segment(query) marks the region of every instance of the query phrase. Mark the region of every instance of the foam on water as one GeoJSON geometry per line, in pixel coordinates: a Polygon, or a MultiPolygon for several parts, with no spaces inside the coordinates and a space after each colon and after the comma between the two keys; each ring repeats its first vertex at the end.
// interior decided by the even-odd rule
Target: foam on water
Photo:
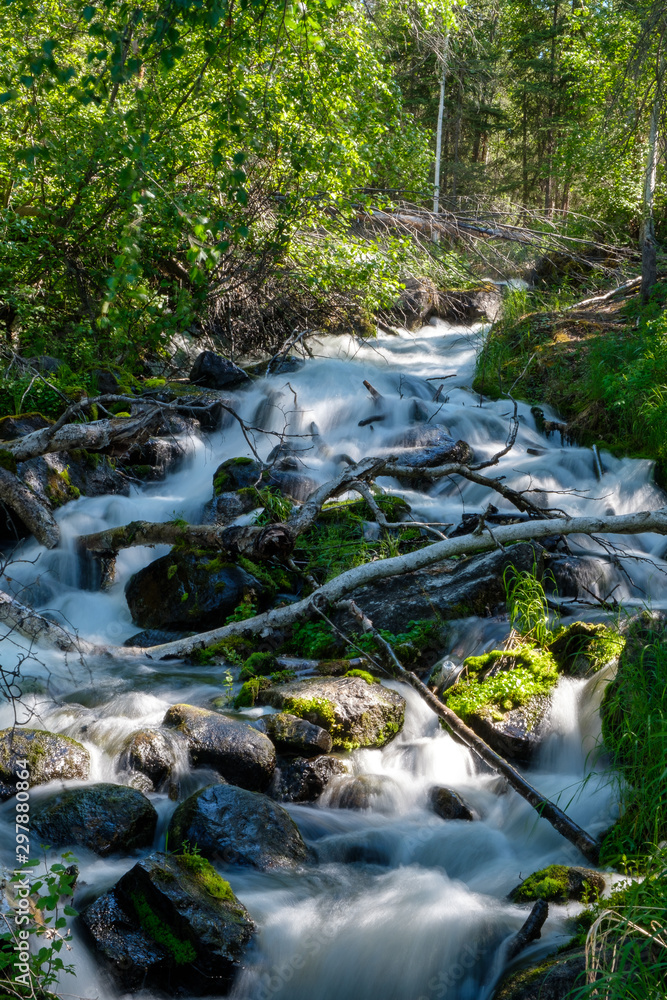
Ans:
{"type": "MultiPolygon", "coordinates": [[[[469,751],[451,739],[412,689],[400,688],[409,706],[403,733],[382,751],[357,751],[350,759],[350,773],[382,776],[387,787],[372,809],[355,812],[331,807],[336,786],[315,806],[289,808],[317,860],[297,873],[262,873],[230,867],[224,873],[256,922],[257,938],[232,995],[237,1000],[437,1000],[487,1000],[503,968],[506,943],[526,919],[526,909],[508,904],[506,895],[519,879],[547,863],[581,863],[578,852],[496,777],[480,768],[469,751]],[[428,793],[435,783],[458,790],[479,817],[474,823],[443,822],[428,809],[428,793]]],[[[286,429],[305,474],[321,483],[340,468],[333,457],[344,453],[355,459],[391,451],[418,419],[469,442],[478,460],[492,457],[506,442],[512,403],[479,399],[470,388],[483,328],[455,328],[437,321],[414,334],[380,335],[372,343],[341,336],[313,342],[314,357],[299,371],[263,379],[237,394],[235,404],[245,420],[275,435],[254,434],[258,452],[265,457],[286,429]],[[384,398],[373,402],[362,385],[367,378],[384,398]],[[326,447],[310,435],[314,422],[326,447]],[[359,427],[371,415],[384,417],[359,427]]],[[[124,588],[131,575],[167,549],[131,548],[118,557],[116,582],[105,594],[82,591],[74,546],[77,535],[136,520],[199,519],[217,465],[226,458],[252,454],[236,423],[219,432],[190,442],[186,464],[163,482],[132,491],[129,497],[82,498],[57,511],[63,543],[51,553],[28,541],[8,571],[4,586],[93,642],[118,644],[136,632],[125,603],[124,588]]],[[[134,730],[159,724],[169,704],[186,701],[204,705],[222,689],[224,667],[191,668],[182,664],[69,657],[30,648],[27,641],[13,635],[0,642],[5,669],[27,656],[24,669],[33,679],[23,722],[72,735],[92,751],[92,781],[119,780],[115,760],[124,740],[134,730]]],[[[650,463],[601,455],[605,475],[597,479],[593,452],[541,435],[528,405],[518,405],[519,429],[515,446],[492,470],[510,487],[552,491],[532,494],[536,502],[564,506],[573,514],[616,513],[661,506],[665,498],[652,482],[650,463]]],[[[600,682],[562,680],[553,699],[548,733],[531,775],[533,782],[593,835],[604,829],[614,816],[614,795],[606,774],[595,775],[600,682]]],[[[618,567],[593,539],[571,539],[572,550],[590,556],[590,590],[603,596],[612,589],[619,600],[665,606],[663,540],[647,535],[616,539],[627,554],[618,567]]],[[[489,502],[510,510],[505,499],[477,484],[445,480],[424,493],[384,478],[381,485],[408,498],[419,519],[457,524],[463,513],[483,510],[489,502]]],[[[445,654],[455,661],[498,643],[506,636],[506,622],[475,619],[457,625],[445,654]]],[[[65,978],[62,990],[86,996],[116,996],[77,933],[73,955],[78,970],[76,988],[65,978]]],[[[82,905],[115,882],[132,860],[82,857],[82,905]]],[[[576,906],[553,907],[541,941],[530,946],[523,958],[539,955],[567,939],[566,919],[576,906]]],[[[1,859],[11,865],[10,804],[0,807],[1,859]]],[[[174,805],[164,796],[152,796],[161,817],[157,846],[174,805]]],[[[186,779],[186,762],[181,762],[183,788],[207,779],[205,774],[186,779]]],[[[0,725],[12,724],[11,710],[3,708],[0,725]]]]}

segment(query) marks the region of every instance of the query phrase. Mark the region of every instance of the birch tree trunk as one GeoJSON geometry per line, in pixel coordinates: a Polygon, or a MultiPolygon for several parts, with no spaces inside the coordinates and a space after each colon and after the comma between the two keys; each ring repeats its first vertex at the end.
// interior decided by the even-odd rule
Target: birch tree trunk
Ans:
{"type": "MultiPolygon", "coordinates": [[[[444,38],[441,60],[442,71],[441,73],[439,103],[437,125],[434,176],[434,187],[433,210],[434,214],[439,213],[440,179],[444,110],[445,91],[449,37],[447,33],[444,38]]],[[[436,230],[433,235],[433,242],[439,242],[439,234],[436,230]]]]}
{"type": "Polygon", "coordinates": [[[657,249],[653,214],[655,195],[657,163],[658,128],[662,99],[662,85],[667,62],[663,59],[659,70],[651,113],[642,209],[642,219],[640,233],[640,247],[642,255],[642,274],[641,293],[642,301],[646,302],[657,280],[657,249]]]}

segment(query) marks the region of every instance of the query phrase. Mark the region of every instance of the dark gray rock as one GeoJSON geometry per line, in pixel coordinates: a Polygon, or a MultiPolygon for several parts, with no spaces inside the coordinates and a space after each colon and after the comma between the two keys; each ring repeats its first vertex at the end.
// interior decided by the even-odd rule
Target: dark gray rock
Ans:
{"type": "Polygon", "coordinates": [[[179,704],[171,707],[165,714],[164,725],[177,728],[187,741],[192,762],[196,765],[211,767],[230,783],[255,791],[262,791],[268,787],[274,771],[276,759],[275,749],[270,739],[251,725],[227,718],[215,712],[184,704],[179,704]]]}
{"type": "Polygon", "coordinates": [[[177,844],[186,841],[192,845],[196,844],[203,855],[226,864],[254,867],[264,870],[276,867],[291,867],[306,860],[307,851],[297,827],[287,812],[267,796],[228,785],[211,785],[193,794],[176,809],[169,826],[169,842],[177,844]]]}
{"type": "Polygon", "coordinates": [[[90,756],[88,751],[79,743],[69,737],[40,730],[20,728],[16,727],[0,731],[0,800],[5,800],[15,793],[19,760],[27,760],[31,786],[43,784],[52,780],[87,779],[90,771],[90,756]]]}
{"type": "Polygon", "coordinates": [[[260,505],[258,499],[248,494],[233,492],[222,492],[211,499],[205,506],[201,523],[208,524],[227,525],[236,518],[249,512],[260,505]]]}
{"type": "Polygon", "coordinates": [[[249,377],[245,371],[226,358],[211,351],[204,351],[198,355],[190,372],[190,380],[193,384],[219,390],[236,386],[248,380],[249,377]]]}
{"type": "Polygon", "coordinates": [[[437,815],[446,820],[451,820],[456,819],[470,821],[474,820],[474,815],[472,811],[458,793],[451,789],[441,786],[434,786],[431,790],[429,798],[433,810],[437,815]]]}
{"type": "Polygon", "coordinates": [[[544,723],[550,704],[550,698],[538,696],[528,701],[525,705],[509,710],[500,721],[472,713],[466,720],[467,725],[494,750],[503,757],[513,762],[526,766],[530,764],[544,734],[544,723]]]}
{"type": "Polygon", "coordinates": [[[346,773],[345,764],[338,757],[323,755],[318,757],[306,758],[298,757],[278,758],[276,770],[267,793],[270,797],[282,802],[311,802],[317,800],[333,778],[346,773]]]}
{"type": "Polygon", "coordinates": [[[251,487],[259,484],[262,474],[262,466],[256,460],[245,457],[236,457],[227,460],[220,464],[213,475],[213,488],[216,495],[227,492],[234,492],[240,489],[251,487]]]}
{"type": "Polygon", "coordinates": [[[405,700],[396,692],[378,683],[368,684],[363,678],[343,676],[315,678],[278,685],[259,692],[258,701],[304,719],[328,731],[332,738],[334,748],[347,750],[359,747],[382,747],[392,740],[404,725],[405,700]]]}
{"type": "Polygon", "coordinates": [[[152,790],[161,791],[168,783],[172,775],[177,759],[176,735],[157,729],[146,729],[131,734],[124,743],[119,759],[118,766],[121,771],[138,772],[149,779],[152,790]]]}
{"type": "Polygon", "coordinates": [[[471,290],[445,290],[440,292],[438,299],[437,314],[440,318],[456,323],[466,324],[485,319],[494,323],[501,313],[503,296],[501,288],[494,284],[488,283],[471,290]]]}
{"type": "Polygon", "coordinates": [[[306,757],[316,757],[322,754],[328,754],[331,750],[333,745],[331,736],[328,731],[303,719],[288,713],[281,712],[277,714],[264,716],[255,723],[255,727],[267,735],[274,745],[279,754],[306,757]]]}
{"type": "Polygon", "coordinates": [[[203,556],[192,552],[176,550],[156,560],[132,576],[125,588],[126,599],[134,621],[143,628],[163,628],[201,631],[222,625],[229,614],[244,600],[251,596],[261,596],[264,587],[254,577],[233,563],[224,562],[218,553],[212,551],[209,555],[203,556]]]}
{"type": "Polygon", "coordinates": [[[101,856],[147,846],[152,843],[157,823],[157,813],[148,799],[139,791],[124,785],[102,783],[83,787],[66,789],[54,795],[33,801],[31,811],[31,830],[39,837],[41,842],[54,847],[78,845],[89,849],[101,856]]]}
{"type": "Polygon", "coordinates": [[[32,368],[37,370],[43,374],[56,374],[62,366],[63,362],[59,359],[52,356],[44,355],[40,355],[26,359],[26,363],[32,368]]]}
{"type": "Polygon", "coordinates": [[[142,860],[123,876],[112,890],[101,897],[83,911],[81,919],[122,989],[133,991],[147,987],[155,987],[171,995],[226,994],[239,968],[255,927],[246,909],[235,896],[230,887],[204,859],[191,855],[168,855],[155,853],[142,860]]]}
{"type": "Polygon", "coordinates": [[[130,647],[148,648],[152,646],[172,641],[176,641],[189,636],[193,634],[191,630],[185,631],[173,631],[165,629],[146,629],[133,635],[123,642],[123,646],[130,647]]]}
{"type": "Polygon", "coordinates": [[[413,329],[425,325],[430,317],[437,313],[439,298],[438,289],[430,278],[409,277],[404,280],[404,288],[400,294],[398,303],[394,306],[392,312],[394,321],[408,329],[413,329]]]}
{"type": "Polygon", "coordinates": [[[467,463],[474,457],[472,451],[465,441],[455,441],[443,428],[420,425],[411,429],[386,445],[399,464],[412,468],[428,468],[451,462],[467,463]]]}
{"type": "Polygon", "coordinates": [[[450,566],[438,566],[375,582],[354,592],[352,597],[373,622],[376,628],[385,628],[396,634],[407,630],[410,621],[428,619],[438,615],[445,619],[460,618],[472,615],[486,616],[506,607],[503,575],[507,566],[512,565],[519,570],[532,570],[535,563],[537,575],[541,576],[544,564],[542,547],[533,543],[520,543],[507,548],[497,550],[457,562],[454,570],[450,566]]]}
{"type": "Polygon", "coordinates": [[[586,962],[583,948],[570,952],[563,953],[553,960],[541,962],[539,966],[518,971],[509,975],[500,985],[494,994],[493,1000],[564,1000],[571,995],[575,986],[584,984],[586,962]]]}
{"type": "Polygon", "coordinates": [[[392,812],[397,805],[400,797],[400,786],[390,777],[385,775],[363,774],[358,776],[343,778],[332,787],[328,804],[335,808],[355,810],[372,809],[377,812],[392,812]]]}
{"type": "Polygon", "coordinates": [[[186,450],[182,443],[173,438],[150,437],[145,441],[132,446],[122,457],[123,464],[127,467],[130,474],[143,481],[161,481],[168,473],[176,471],[182,464],[186,455],[186,450]]]}

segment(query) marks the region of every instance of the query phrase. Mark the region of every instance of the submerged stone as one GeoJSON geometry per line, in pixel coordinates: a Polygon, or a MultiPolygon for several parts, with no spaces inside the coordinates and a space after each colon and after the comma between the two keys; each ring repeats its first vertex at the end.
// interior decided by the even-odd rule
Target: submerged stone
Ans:
{"type": "Polygon", "coordinates": [[[132,991],[146,986],[159,988],[169,995],[226,993],[240,967],[255,926],[247,911],[226,882],[206,860],[194,854],[167,855],[155,853],[142,860],[123,876],[115,886],[83,911],[81,919],[121,987],[132,991]]]}
{"type": "Polygon", "coordinates": [[[292,867],[306,860],[307,850],[296,825],[284,809],[265,795],[228,785],[211,785],[193,794],[176,809],[169,826],[169,842],[176,844],[186,842],[198,848],[203,855],[228,864],[254,867],[263,870],[278,867],[292,867]]]}
{"type": "Polygon", "coordinates": [[[82,745],[69,737],[41,730],[14,727],[0,731],[0,800],[4,800],[16,793],[17,772],[21,769],[17,761],[26,761],[31,786],[43,784],[55,779],[63,780],[88,778],[90,769],[90,754],[82,745]]]}
{"type": "Polygon", "coordinates": [[[392,740],[402,728],[405,714],[405,701],[400,694],[378,683],[370,684],[360,677],[317,677],[258,690],[258,703],[267,704],[301,718],[327,731],[332,738],[333,748],[350,750],[359,747],[382,747],[392,740]]]}
{"type": "Polygon", "coordinates": [[[360,810],[371,809],[377,812],[392,812],[397,805],[400,795],[400,786],[388,775],[363,774],[353,777],[344,778],[332,787],[328,802],[332,807],[341,809],[360,810]]]}
{"type": "Polygon", "coordinates": [[[168,709],[164,719],[164,725],[177,728],[187,741],[191,759],[195,765],[211,767],[230,783],[254,791],[262,791],[269,785],[275,766],[276,752],[271,740],[264,734],[249,724],[227,718],[216,712],[185,704],[179,704],[168,709]]]}
{"type": "Polygon", "coordinates": [[[67,789],[44,799],[36,799],[31,808],[31,828],[42,842],[53,847],[78,846],[87,848],[102,856],[148,846],[152,843],[157,825],[157,814],[152,804],[140,791],[125,785],[101,783],[93,785],[67,789]]]}
{"type": "Polygon", "coordinates": [[[444,820],[460,820],[471,821],[475,818],[471,809],[457,792],[443,786],[436,786],[431,789],[429,797],[433,811],[444,820]]]}
{"type": "Polygon", "coordinates": [[[555,958],[541,962],[539,966],[521,970],[510,974],[499,986],[493,996],[493,1000],[565,1000],[570,997],[576,985],[581,985],[585,980],[586,959],[584,949],[576,949],[571,952],[563,953],[555,958]]]}

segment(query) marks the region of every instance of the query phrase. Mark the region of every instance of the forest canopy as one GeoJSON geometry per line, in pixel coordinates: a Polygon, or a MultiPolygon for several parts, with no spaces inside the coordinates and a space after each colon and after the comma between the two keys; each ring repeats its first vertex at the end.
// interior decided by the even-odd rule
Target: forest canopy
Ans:
{"type": "Polygon", "coordinates": [[[27,355],[55,354],[70,366],[72,387],[94,388],[89,373],[102,363],[140,372],[146,356],[168,356],[175,334],[204,333],[235,355],[274,346],[301,326],[363,329],[373,315],[396,302],[403,280],[416,270],[448,285],[466,283],[476,266],[454,242],[417,241],[403,231],[369,226],[367,211],[407,203],[428,209],[433,201],[436,142],[440,131],[438,195],[441,210],[519,222],[530,216],[536,225],[634,248],[646,234],[647,212],[659,239],[667,225],[667,201],[659,135],[663,112],[666,17],[660,3],[541,0],[477,0],[465,5],[446,0],[280,3],[269,0],[153,0],[145,4],[8,0],[0,12],[3,58],[0,100],[0,216],[4,233],[0,267],[0,317],[5,352],[27,355]],[[647,211],[647,169],[652,154],[657,174],[647,211]]]}

